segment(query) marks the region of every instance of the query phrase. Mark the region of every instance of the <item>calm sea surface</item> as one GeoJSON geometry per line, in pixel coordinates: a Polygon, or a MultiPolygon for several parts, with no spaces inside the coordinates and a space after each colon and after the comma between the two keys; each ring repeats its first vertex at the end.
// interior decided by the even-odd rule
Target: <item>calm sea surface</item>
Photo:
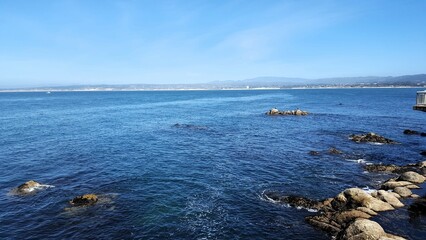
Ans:
{"type": "MultiPolygon", "coordinates": [[[[426,113],[412,110],[417,89],[342,89],[336,90],[195,91],[113,92],[0,93],[0,239],[254,239],[329,239],[327,235],[305,223],[304,217],[314,213],[272,203],[262,197],[263,191],[275,191],[285,194],[296,194],[315,199],[332,197],[346,188],[355,186],[373,188],[392,175],[365,173],[360,162],[404,164],[425,160],[418,152],[426,149],[426,137],[402,135],[405,128],[426,132],[426,113]],[[402,143],[398,145],[355,144],[347,139],[350,134],[373,131],[402,143]],[[8,194],[13,188],[31,179],[54,186],[29,196],[15,196],[8,194]],[[97,193],[103,201],[93,207],[67,210],[70,198],[87,193],[97,193]],[[300,117],[284,116],[274,118],[263,114],[272,107],[283,109],[300,109],[312,112],[310,116],[300,117]],[[329,155],[325,153],[330,146],[344,151],[344,156],[329,155]],[[323,151],[322,156],[309,156],[310,150],[323,151]]],[[[404,208],[374,218],[389,232],[420,240],[426,235],[426,216],[414,218],[404,208]]]]}

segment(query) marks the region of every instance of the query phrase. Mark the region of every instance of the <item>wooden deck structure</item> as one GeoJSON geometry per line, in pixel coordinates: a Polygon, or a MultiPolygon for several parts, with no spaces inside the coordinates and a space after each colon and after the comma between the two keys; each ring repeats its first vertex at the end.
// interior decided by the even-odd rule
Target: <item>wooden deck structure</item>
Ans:
{"type": "Polygon", "coordinates": [[[425,111],[426,113],[426,90],[422,91],[418,91],[417,94],[416,101],[416,105],[412,108],[415,110],[425,111]]]}

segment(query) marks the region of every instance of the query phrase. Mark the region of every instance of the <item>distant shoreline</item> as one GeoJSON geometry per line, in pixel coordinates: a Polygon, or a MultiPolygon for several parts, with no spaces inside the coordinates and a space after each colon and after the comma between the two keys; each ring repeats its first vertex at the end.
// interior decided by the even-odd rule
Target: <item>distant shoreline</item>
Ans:
{"type": "Polygon", "coordinates": [[[37,89],[7,89],[1,90],[0,88],[0,93],[16,93],[23,92],[21,93],[42,92],[50,93],[53,92],[128,92],[151,91],[240,91],[244,90],[248,91],[253,90],[294,90],[331,89],[381,89],[404,88],[426,88],[426,86],[380,86],[376,87],[372,86],[313,86],[311,87],[270,87],[236,88],[185,88],[169,89],[165,88],[151,89],[132,89],[100,88],[62,89],[43,88],[37,89]]]}

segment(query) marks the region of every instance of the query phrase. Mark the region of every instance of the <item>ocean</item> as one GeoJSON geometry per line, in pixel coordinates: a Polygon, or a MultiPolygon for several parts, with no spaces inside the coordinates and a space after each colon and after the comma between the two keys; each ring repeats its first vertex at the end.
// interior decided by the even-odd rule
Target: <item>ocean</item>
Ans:
{"type": "MultiPolygon", "coordinates": [[[[294,194],[314,199],[332,197],[348,187],[376,188],[380,183],[394,175],[364,172],[363,165],[368,163],[405,164],[426,160],[419,152],[426,149],[426,137],[403,135],[403,129],[410,129],[426,132],[426,113],[412,110],[418,88],[398,89],[333,89],[287,90],[99,92],[64,92],[0,93],[0,239],[329,239],[328,235],[312,227],[303,220],[313,212],[267,201],[264,191],[274,191],[287,195],[294,194]],[[359,144],[348,140],[349,134],[373,132],[402,143],[393,145],[359,144]],[[53,186],[28,196],[11,195],[10,190],[29,180],[33,180],[53,186]],[[102,200],[97,205],[83,208],[70,208],[69,201],[76,196],[95,192],[102,200]],[[264,113],[274,107],[284,110],[300,108],[311,113],[307,116],[268,116],[264,113]],[[330,146],[345,152],[341,155],[326,154],[330,146]],[[311,150],[322,152],[320,156],[308,155],[311,150]]],[[[389,232],[415,239],[422,239],[426,234],[426,216],[413,218],[404,208],[373,217],[389,232]]]]}

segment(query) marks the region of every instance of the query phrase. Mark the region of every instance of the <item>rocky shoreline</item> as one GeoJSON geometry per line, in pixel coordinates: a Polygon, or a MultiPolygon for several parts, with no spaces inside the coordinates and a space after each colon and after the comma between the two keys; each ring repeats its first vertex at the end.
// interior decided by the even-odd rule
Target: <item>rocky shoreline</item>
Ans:
{"type": "MultiPolygon", "coordinates": [[[[426,182],[426,161],[422,161],[414,164],[409,164],[404,166],[377,164],[364,165],[364,169],[369,172],[386,172],[399,174],[398,177],[389,179],[381,184],[380,189],[370,190],[367,191],[359,188],[349,188],[344,190],[334,197],[325,199],[319,201],[306,198],[302,196],[288,196],[273,192],[264,193],[265,198],[276,203],[286,204],[292,207],[314,210],[317,214],[306,217],[305,220],[314,227],[326,232],[334,239],[345,240],[370,239],[374,240],[397,239],[405,239],[405,238],[384,232],[384,229],[376,222],[369,219],[383,211],[391,211],[405,206],[402,201],[406,198],[412,198],[417,200],[408,209],[416,214],[422,214],[426,213],[426,196],[421,197],[412,193],[412,189],[418,189],[420,184],[426,182]]],[[[358,143],[396,144],[397,142],[371,132],[370,133],[355,135],[350,135],[349,139],[358,143]]],[[[419,132],[411,130],[405,130],[403,134],[424,136],[419,132]]],[[[329,148],[328,154],[342,154],[342,152],[334,148],[329,148]]],[[[310,151],[309,154],[313,156],[319,156],[321,153],[317,151],[310,151]]]]}
{"type": "Polygon", "coordinates": [[[421,188],[418,185],[426,181],[426,161],[415,164],[410,164],[406,166],[399,166],[389,165],[389,169],[384,165],[375,165],[380,167],[373,169],[376,171],[399,171],[410,170],[402,173],[396,178],[392,178],[382,184],[380,188],[369,192],[359,188],[352,188],[346,189],[334,197],[318,201],[298,196],[284,196],[277,193],[265,193],[265,197],[279,203],[287,204],[294,207],[317,210],[317,214],[306,217],[306,221],[313,226],[330,234],[333,238],[340,239],[404,239],[404,238],[387,233],[383,229],[379,224],[369,219],[383,211],[389,211],[404,207],[403,198],[414,198],[419,199],[411,209],[420,213],[426,212],[426,198],[412,193],[411,189],[421,188]]]}

